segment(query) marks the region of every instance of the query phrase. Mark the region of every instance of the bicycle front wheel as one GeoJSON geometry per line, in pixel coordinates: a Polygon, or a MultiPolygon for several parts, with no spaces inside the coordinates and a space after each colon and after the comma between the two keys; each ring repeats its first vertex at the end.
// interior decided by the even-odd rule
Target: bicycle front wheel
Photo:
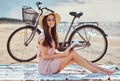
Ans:
{"type": "Polygon", "coordinates": [[[36,51],[37,47],[37,39],[40,32],[40,31],[37,30],[37,34],[36,32],[34,36],[31,35],[33,35],[33,31],[35,28],[31,26],[27,26],[19,28],[12,33],[8,39],[7,44],[7,49],[10,56],[15,60],[21,62],[27,62],[32,60],[36,58],[36,54],[37,50],[36,51]]]}
{"type": "Polygon", "coordinates": [[[78,41],[79,39],[80,45],[74,48],[75,51],[82,56],[88,60],[92,62],[96,62],[100,60],[105,54],[107,50],[108,44],[105,32],[103,30],[96,26],[92,25],[85,25],[81,26],[78,28],[71,34],[69,39],[70,43],[70,44],[75,40],[77,39],[78,41]]]}

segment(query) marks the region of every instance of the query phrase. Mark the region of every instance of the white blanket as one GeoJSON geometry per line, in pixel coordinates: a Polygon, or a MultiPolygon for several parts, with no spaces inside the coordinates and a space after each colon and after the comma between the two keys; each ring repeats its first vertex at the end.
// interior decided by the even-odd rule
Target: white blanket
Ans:
{"type": "Polygon", "coordinates": [[[38,73],[38,71],[37,64],[15,64],[11,65],[10,63],[10,65],[6,64],[0,64],[0,80],[75,80],[90,79],[100,79],[105,80],[109,79],[113,80],[115,79],[120,80],[120,72],[119,68],[115,65],[99,65],[102,67],[109,69],[114,69],[117,71],[111,75],[110,76],[99,73],[92,73],[89,71],[83,68],[78,66],[79,65],[74,64],[67,67],[59,73],[58,74],[42,75],[38,73]]]}

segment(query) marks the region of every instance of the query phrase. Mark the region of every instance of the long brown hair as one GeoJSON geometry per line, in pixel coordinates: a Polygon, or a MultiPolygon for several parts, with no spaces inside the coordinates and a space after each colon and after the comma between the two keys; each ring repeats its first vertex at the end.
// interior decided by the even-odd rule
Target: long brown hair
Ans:
{"type": "MultiPolygon", "coordinates": [[[[51,37],[49,33],[49,27],[47,23],[47,17],[50,15],[48,15],[44,17],[42,22],[44,34],[45,34],[45,39],[43,43],[43,46],[47,46],[51,48],[52,47],[51,42],[52,44],[52,39],[53,37],[53,39],[55,43],[55,48],[58,48],[59,44],[58,43],[58,35],[56,29],[56,20],[55,23],[54,27],[52,27],[51,31],[52,37],[51,39],[51,37]]],[[[54,16],[55,19],[55,15],[53,14],[49,14],[52,15],[54,16]]]]}

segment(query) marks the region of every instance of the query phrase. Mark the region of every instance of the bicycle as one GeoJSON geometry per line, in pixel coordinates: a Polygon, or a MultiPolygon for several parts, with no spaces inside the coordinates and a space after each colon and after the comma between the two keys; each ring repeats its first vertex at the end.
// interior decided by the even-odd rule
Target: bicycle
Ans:
{"type": "MultiPolygon", "coordinates": [[[[73,18],[68,30],[64,39],[64,41],[59,43],[60,47],[57,49],[60,51],[62,51],[66,49],[66,47],[70,46],[74,41],[74,40],[78,39],[80,44],[79,46],[75,47],[76,52],[80,52],[80,54],[84,56],[86,58],[92,62],[96,62],[103,58],[106,52],[108,47],[107,34],[99,27],[97,22],[82,22],[75,24],[74,22],[76,18],[80,18],[83,14],[82,12],[76,13],[78,12],[70,12],[70,15],[74,17],[73,18]],[[70,33],[71,29],[72,27],[73,29],[72,33],[70,33]]],[[[10,56],[15,60],[21,62],[27,62],[32,60],[36,58],[37,54],[36,56],[37,42],[37,38],[41,31],[38,24],[39,18],[42,14],[44,10],[46,10],[50,11],[54,13],[54,11],[46,7],[41,7],[39,6],[43,3],[40,2],[38,2],[36,3],[39,13],[38,13],[31,7],[23,7],[22,10],[23,18],[23,22],[27,24],[23,27],[21,27],[17,29],[12,33],[8,39],[7,44],[7,49],[10,56]],[[22,48],[19,47],[23,46],[22,47],[22,48]],[[31,51],[31,52],[29,51],[30,49],[31,51]],[[26,17],[27,16],[29,17],[26,17]]]]}

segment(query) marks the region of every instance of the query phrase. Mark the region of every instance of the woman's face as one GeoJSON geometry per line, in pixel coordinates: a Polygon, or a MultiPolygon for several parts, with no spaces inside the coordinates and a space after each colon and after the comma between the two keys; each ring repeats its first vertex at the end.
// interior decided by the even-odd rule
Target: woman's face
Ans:
{"type": "Polygon", "coordinates": [[[53,15],[49,15],[47,18],[47,23],[50,28],[52,28],[55,24],[55,19],[53,15]]]}

